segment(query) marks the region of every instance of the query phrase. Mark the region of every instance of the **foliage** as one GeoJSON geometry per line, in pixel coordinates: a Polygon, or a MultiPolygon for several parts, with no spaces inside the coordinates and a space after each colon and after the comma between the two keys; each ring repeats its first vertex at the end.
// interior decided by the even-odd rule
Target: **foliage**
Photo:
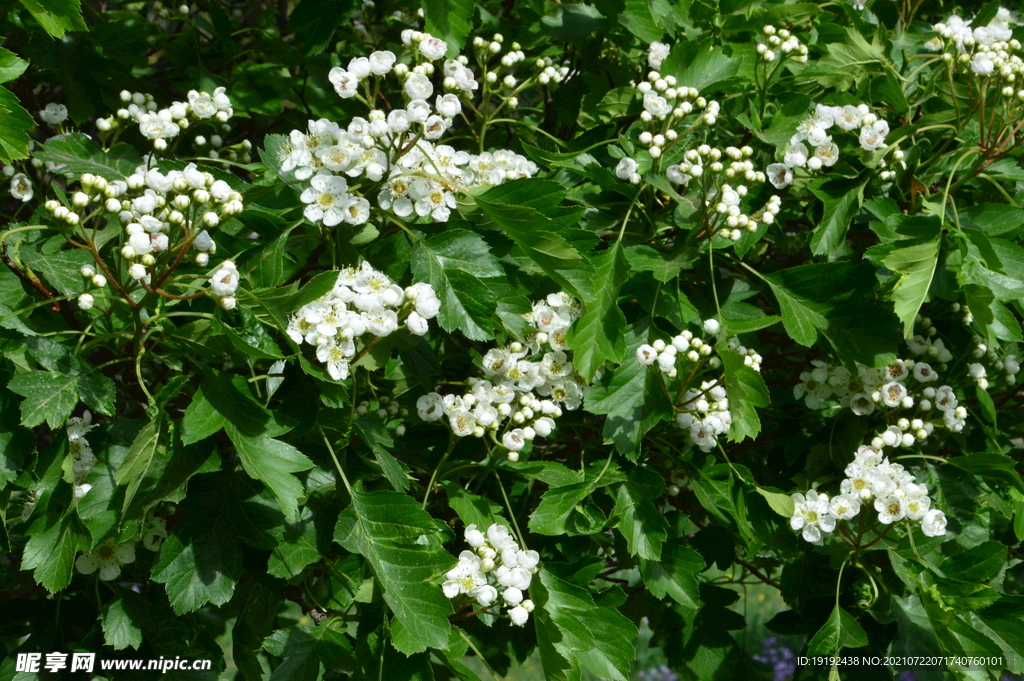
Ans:
{"type": "Polygon", "coordinates": [[[5,618],[0,679],[32,678],[15,666],[18,653],[93,651],[101,658],[207,658],[213,667],[189,678],[467,679],[501,675],[532,658],[548,680],[629,679],[648,646],[662,651],[673,679],[767,678],[766,661],[791,674],[793,656],[950,656],[943,666],[797,666],[796,678],[991,678],[1024,673],[1024,422],[1018,378],[1024,307],[1024,89],[1017,17],[994,2],[723,2],[494,0],[209,2],[189,4],[23,0],[0,13],[0,157],[4,173],[0,246],[0,596],[5,618]],[[786,604],[766,625],[785,645],[748,648],[738,598],[755,584],[786,604]]]}

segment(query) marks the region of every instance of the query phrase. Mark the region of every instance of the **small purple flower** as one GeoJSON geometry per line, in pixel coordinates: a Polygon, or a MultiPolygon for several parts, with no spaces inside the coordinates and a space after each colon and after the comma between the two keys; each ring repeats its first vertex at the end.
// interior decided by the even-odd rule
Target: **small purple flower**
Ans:
{"type": "Polygon", "coordinates": [[[642,681],[679,681],[679,676],[666,665],[659,666],[638,672],[638,678],[642,681]]]}
{"type": "Polygon", "coordinates": [[[760,654],[753,656],[754,660],[772,666],[774,681],[786,681],[794,675],[796,668],[796,657],[794,652],[784,645],[780,645],[777,637],[769,637],[762,642],[763,649],[760,654]]]}

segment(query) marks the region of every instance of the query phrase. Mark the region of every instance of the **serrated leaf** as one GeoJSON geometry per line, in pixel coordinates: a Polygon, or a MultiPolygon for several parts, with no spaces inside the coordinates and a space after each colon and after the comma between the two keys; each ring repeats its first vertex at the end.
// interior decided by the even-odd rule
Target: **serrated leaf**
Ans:
{"type": "Polygon", "coordinates": [[[305,567],[318,561],[323,557],[317,545],[317,531],[312,509],[303,507],[295,521],[275,526],[270,529],[271,534],[277,539],[278,543],[272,550],[268,563],[268,573],[274,576],[289,579],[301,573],[305,567]]]}
{"type": "Polygon", "coordinates": [[[889,269],[901,275],[892,296],[896,314],[904,324],[904,337],[909,339],[913,336],[915,319],[928,294],[938,264],[939,248],[939,239],[932,241],[896,249],[882,259],[882,264],[889,269]]]}
{"type": "Polygon", "coordinates": [[[586,312],[569,330],[568,343],[573,352],[573,365],[583,378],[589,382],[597,371],[608,362],[621,363],[626,346],[621,332],[626,326],[626,319],[618,305],[619,290],[628,278],[628,268],[621,246],[617,243],[610,248],[594,257],[592,261],[601,285],[597,290],[597,297],[585,301],[586,312]]]}
{"type": "Polygon", "coordinates": [[[382,590],[385,601],[405,628],[403,635],[392,640],[396,649],[408,655],[431,648],[447,648],[450,628],[447,617],[452,613],[451,604],[434,581],[455,564],[455,560],[440,546],[438,532],[433,520],[412,497],[393,491],[364,492],[357,489],[352,491],[352,502],[339,518],[334,534],[335,540],[347,550],[362,555],[367,559],[382,590]]]}
{"type": "Polygon", "coordinates": [[[574,481],[568,484],[551,486],[543,495],[540,503],[530,517],[529,526],[533,532],[553,536],[567,534],[592,534],[603,529],[603,524],[591,522],[591,509],[587,508],[585,503],[595,490],[608,485],[623,481],[624,476],[613,462],[606,469],[603,462],[594,464],[587,469],[582,479],[574,476],[574,481]]]}
{"type": "Polygon", "coordinates": [[[22,570],[34,570],[34,579],[51,593],[57,593],[71,582],[73,564],[78,551],[81,538],[87,534],[74,511],[70,511],[47,527],[32,533],[25,545],[21,565],[22,570]]]}
{"type": "Polygon", "coordinates": [[[619,486],[615,494],[616,504],[613,514],[620,517],[618,529],[626,540],[629,553],[642,559],[657,560],[661,558],[662,545],[668,537],[669,524],[664,515],[653,503],[664,494],[665,484],[661,476],[646,468],[637,468],[629,474],[628,480],[619,486]]]}
{"type": "Polygon", "coordinates": [[[381,421],[372,419],[355,419],[355,426],[372,451],[386,478],[397,491],[403,492],[407,490],[411,482],[408,470],[387,449],[394,446],[394,441],[381,421]]]}
{"type": "Polygon", "coordinates": [[[636,349],[646,341],[646,328],[635,327],[626,331],[626,341],[625,362],[612,372],[608,372],[586,391],[585,408],[589,413],[606,416],[603,430],[605,443],[614,444],[617,450],[635,460],[639,454],[640,442],[644,434],[660,421],[672,417],[672,410],[655,369],[641,365],[636,358],[636,349]]]}
{"type": "Polygon", "coordinates": [[[277,500],[288,521],[296,519],[299,498],[303,496],[304,489],[300,481],[292,474],[310,469],[314,466],[313,462],[292,445],[273,438],[265,433],[255,436],[245,434],[232,424],[227,422],[225,429],[236,448],[239,458],[246,473],[265,484],[277,500]]]}
{"type": "Polygon", "coordinates": [[[23,74],[28,67],[29,63],[7,49],[0,47],[0,84],[8,82],[17,78],[23,74]]]}
{"type": "Polygon", "coordinates": [[[447,57],[453,58],[462,51],[467,37],[472,29],[472,17],[477,5],[471,0],[422,0],[421,4],[426,31],[432,35],[446,41],[448,45],[447,57]]]}
{"type": "Polygon", "coordinates": [[[20,0],[22,5],[28,10],[46,31],[54,38],[64,38],[66,31],[84,31],[88,30],[81,13],[80,0],[20,0]]]}
{"type": "Polygon", "coordinates": [[[106,603],[101,619],[104,636],[104,642],[115,650],[122,650],[129,647],[138,649],[142,642],[142,630],[132,622],[131,618],[125,608],[124,601],[120,598],[106,603]]]}
{"type": "Polygon", "coordinates": [[[808,655],[837,655],[843,647],[856,648],[868,645],[867,634],[855,618],[840,607],[836,605],[827,621],[808,643],[808,655]]]}
{"type": "Polygon", "coordinates": [[[664,36],[664,32],[655,21],[651,8],[646,0],[625,0],[625,8],[619,15],[618,20],[621,25],[625,26],[628,31],[645,43],[650,43],[661,40],[664,36]]]}
{"type": "Polygon", "coordinates": [[[580,678],[581,670],[586,669],[600,678],[617,681],[627,681],[635,654],[632,642],[637,633],[636,627],[612,606],[597,606],[590,592],[561,579],[543,566],[530,589],[536,604],[533,617],[541,650],[541,656],[547,678],[580,678]],[[570,669],[573,675],[568,677],[560,672],[570,669]]]}
{"type": "Polygon", "coordinates": [[[839,254],[845,247],[845,240],[851,220],[859,209],[862,200],[865,183],[860,180],[851,181],[843,178],[830,180],[810,189],[822,203],[824,210],[820,223],[814,228],[810,244],[813,255],[839,254]]]}
{"type": "Polygon", "coordinates": [[[115,145],[110,150],[105,150],[84,134],[76,132],[67,135],[63,138],[58,137],[50,139],[32,155],[42,160],[67,166],[61,171],[80,175],[84,173],[90,173],[101,176],[109,180],[123,180],[134,172],[135,168],[143,163],[135,148],[123,143],[115,145]]]}
{"type": "Polygon", "coordinates": [[[29,139],[28,132],[36,127],[35,121],[31,116],[20,104],[16,96],[4,87],[0,87],[0,133],[0,161],[7,163],[27,157],[29,139]]]}
{"type": "Polygon", "coordinates": [[[773,511],[786,518],[792,517],[795,512],[795,503],[790,495],[770,491],[757,486],[756,490],[766,501],[773,511]]]}
{"type": "Polygon", "coordinates": [[[127,511],[155,455],[160,439],[161,423],[159,419],[155,419],[144,425],[135,438],[127,453],[117,468],[115,480],[118,485],[126,485],[122,510],[122,515],[127,511]]]}
{"type": "Polygon", "coordinates": [[[503,272],[481,237],[465,230],[454,229],[430,239],[418,241],[413,248],[412,269],[418,280],[432,284],[441,303],[438,322],[447,331],[461,330],[469,339],[486,340],[491,338],[493,328],[491,318],[496,308],[496,301],[480,278],[500,277],[503,272]]]}
{"type": "Polygon", "coordinates": [[[151,577],[153,581],[164,584],[170,604],[177,615],[194,611],[206,604],[222,605],[231,599],[236,583],[241,575],[242,555],[236,528],[229,514],[219,514],[214,518],[203,516],[187,516],[174,530],[160,548],[160,553],[152,569],[151,577]]]}
{"type": "Polygon", "coordinates": [[[16,376],[9,381],[8,386],[12,392],[25,397],[21,404],[21,424],[27,427],[33,427],[45,422],[53,429],[62,427],[78,403],[78,376],[61,374],[47,371],[34,371],[16,376]]]}
{"type": "Polygon", "coordinates": [[[355,655],[349,638],[341,631],[332,627],[330,621],[319,626],[299,625],[275,631],[263,641],[263,648],[273,655],[283,659],[270,676],[270,681],[315,681],[322,677],[321,665],[327,669],[333,669],[354,661],[355,655]]]}
{"type": "Polygon", "coordinates": [[[672,543],[665,543],[660,560],[640,560],[640,571],[645,585],[656,598],[662,599],[668,596],[681,605],[695,610],[700,607],[699,587],[696,575],[705,568],[704,561],[699,554],[687,547],[672,543]]]}
{"type": "Polygon", "coordinates": [[[737,352],[721,346],[717,349],[724,370],[725,386],[729,402],[729,408],[733,418],[729,433],[730,442],[739,442],[749,437],[756,437],[760,430],[761,425],[755,407],[766,407],[770,401],[768,390],[760,373],[749,366],[744,365],[744,357],[737,352]]]}

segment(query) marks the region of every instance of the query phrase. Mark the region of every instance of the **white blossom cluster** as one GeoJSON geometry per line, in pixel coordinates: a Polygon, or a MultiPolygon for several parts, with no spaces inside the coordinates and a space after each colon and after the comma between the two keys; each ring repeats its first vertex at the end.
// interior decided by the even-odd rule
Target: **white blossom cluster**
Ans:
{"type": "Polygon", "coordinates": [[[990,386],[990,380],[997,381],[1002,378],[1008,386],[1016,385],[1017,375],[1020,371],[1020,364],[1016,354],[1007,354],[1001,358],[994,348],[990,348],[982,337],[976,335],[973,339],[973,348],[971,352],[973,358],[981,360],[983,362],[969,363],[968,368],[968,374],[980,389],[988,390],[990,386]],[[996,373],[994,377],[989,375],[989,369],[996,373]]]}
{"type": "Polygon", "coordinates": [[[138,129],[142,136],[151,141],[156,151],[167,150],[168,141],[178,137],[184,130],[197,123],[221,124],[221,131],[231,130],[226,122],[234,115],[232,105],[224,87],[218,87],[211,93],[193,90],[187,93],[187,101],[177,101],[165,108],[159,108],[152,95],[124,90],[119,95],[125,106],[117,111],[116,115],[96,120],[97,128],[102,132],[110,131],[122,121],[132,121],[138,124],[138,129]]]}
{"type": "Polygon", "coordinates": [[[70,417],[66,423],[66,430],[69,446],[69,454],[72,460],[72,470],[74,478],[73,486],[75,498],[80,498],[86,495],[91,489],[91,485],[85,482],[88,475],[98,462],[86,436],[95,426],[92,422],[91,414],[87,409],[81,417],[70,417]]]}
{"type": "Polygon", "coordinates": [[[796,509],[790,521],[792,529],[800,531],[807,542],[822,544],[826,536],[833,532],[838,521],[852,519],[860,513],[862,504],[872,502],[879,522],[887,526],[900,521],[920,523],[922,531],[928,537],[943,536],[946,532],[947,519],[942,511],[932,508],[927,485],[916,483],[914,476],[898,463],[892,463],[876,448],[864,445],[857,449],[854,460],[845,469],[846,478],[842,481],[839,495],[831,498],[812,489],[805,494],[798,493],[791,495],[796,509]]]}
{"type": "Polygon", "coordinates": [[[481,94],[486,104],[490,94],[498,94],[502,101],[498,108],[506,106],[513,109],[519,106],[518,95],[527,88],[535,84],[546,85],[560,83],[568,75],[569,67],[564,65],[558,67],[550,57],[537,58],[528,64],[520,43],[512,42],[509,49],[503,53],[504,39],[501,34],[494,34],[490,41],[481,36],[475,37],[472,42],[477,65],[482,75],[483,88],[481,94]],[[517,64],[531,65],[536,72],[518,80],[515,75],[517,64]],[[497,61],[498,66],[490,67],[491,61],[497,61]]]}
{"type": "Polygon", "coordinates": [[[540,556],[536,551],[521,549],[505,525],[492,524],[487,530],[486,535],[471,524],[465,528],[464,538],[473,550],[465,550],[460,553],[457,565],[446,573],[442,589],[446,597],[454,599],[464,594],[484,608],[489,608],[498,601],[499,591],[512,623],[518,626],[524,626],[534,608],[533,602],[526,598],[525,592],[530,586],[533,576],[539,569],[540,556]]]}
{"type": "MultiPolygon", "coordinates": [[[[689,389],[682,394],[680,404],[675,407],[677,426],[688,431],[692,442],[704,452],[711,451],[718,443],[718,437],[727,433],[733,422],[725,387],[716,379],[702,381],[699,389],[689,389]]],[[[677,378],[678,372],[677,361],[681,359],[694,365],[691,375],[699,368],[699,363],[706,359],[709,368],[716,369],[721,366],[721,359],[711,356],[715,350],[712,344],[694,336],[689,330],[685,330],[668,342],[658,338],[651,344],[643,344],[636,349],[637,362],[645,366],[657,365],[658,369],[669,378],[677,378]]],[[[741,346],[737,338],[728,339],[728,347],[744,356],[744,364],[759,372],[762,358],[755,350],[741,346]]],[[[720,323],[715,319],[704,320],[704,330],[712,336],[720,332],[720,323]]]]}
{"type": "Polygon", "coordinates": [[[1024,90],[1017,91],[1018,79],[1024,76],[1024,61],[1016,54],[1021,48],[1020,42],[1013,38],[1011,26],[1016,22],[1010,11],[1000,7],[996,16],[987,26],[971,27],[972,22],[955,15],[950,16],[946,21],[933,25],[937,38],[936,48],[944,50],[942,57],[946,63],[967,70],[982,78],[990,78],[1002,81],[1003,87],[999,92],[1004,96],[1024,100],[1024,90]]]}
{"type": "MultiPolygon", "coordinates": [[[[767,169],[768,179],[777,188],[783,188],[792,183],[795,169],[800,168],[812,172],[835,165],[839,158],[840,148],[829,131],[835,129],[844,132],[857,132],[861,148],[869,152],[886,148],[885,138],[890,132],[889,123],[871,112],[866,104],[838,106],[817,105],[814,113],[800,123],[784,154],[783,162],[770,164],[767,169]]],[[[892,154],[894,162],[903,162],[903,152],[897,149],[892,154]]],[[[894,176],[892,170],[885,170],[882,180],[891,180],[894,176]]],[[[884,163],[880,162],[880,167],[885,167],[884,163]]]]}
{"type": "Polygon", "coordinates": [[[525,342],[514,341],[502,348],[492,348],[483,356],[482,367],[487,379],[469,379],[464,395],[441,395],[434,391],[420,397],[416,404],[421,420],[431,422],[446,418],[455,436],[483,437],[489,432],[491,438],[505,448],[511,461],[516,461],[528,441],[547,436],[556,428],[555,420],[566,410],[575,410],[582,404],[584,383],[574,369],[566,340],[567,331],[580,314],[580,307],[567,293],[559,292],[548,296],[545,300],[534,303],[532,311],[525,316],[532,327],[525,342]]]}
{"type": "Polygon", "coordinates": [[[738,241],[745,232],[752,233],[757,231],[759,223],[772,224],[781,208],[781,198],[773,195],[761,210],[746,214],[741,204],[743,198],[747,196],[750,187],[765,182],[765,172],[755,170],[750,158],[753,152],[749,146],[720,149],[703,144],[686,152],[682,163],[667,167],[666,174],[669,180],[676,184],[687,185],[692,181],[702,192],[705,203],[711,210],[708,220],[709,232],[733,241],[738,241]]]}
{"type": "Polygon", "coordinates": [[[300,197],[307,205],[305,214],[308,219],[330,227],[345,222],[356,226],[370,220],[371,207],[361,180],[386,183],[376,196],[379,207],[404,218],[414,214],[438,222],[447,221],[455,204],[455,192],[535,175],[538,166],[522,156],[508,150],[470,154],[436,142],[445,135],[463,109],[462,97],[469,99],[479,86],[465,56],[443,61],[443,65],[435,66],[447,54],[447,44],[436,37],[410,29],[402,33],[414,66],[401,62],[391,51],[377,51],[366,57],[353,58],[346,68],[334,67],[328,76],[339,96],[369,102],[359,91],[381,85],[377,80],[390,75],[399,80],[405,106],[370,110],[366,117],[353,117],[346,126],[324,119],[309,122],[307,131],[293,130],[278,152],[282,172],[301,180],[312,179],[300,197]],[[435,90],[434,77],[442,79],[443,95],[435,90]]]}
{"type": "MultiPolygon", "coordinates": [[[[159,169],[140,166],[126,180],[109,181],[102,177],[86,173],[81,176],[79,191],[69,192],[70,208],[51,198],[43,206],[56,218],[74,226],[98,213],[116,215],[125,229],[127,238],[120,250],[121,256],[130,263],[128,270],[130,277],[147,285],[153,280],[151,270],[163,253],[192,250],[194,262],[205,267],[217,247],[207,230],[217,226],[222,220],[243,212],[242,196],[222,180],[216,180],[210,173],[199,170],[195,164],[190,164],[182,170],[173,170],[163,173],[159,169]]],[[[90,269],[82,272],[97,287],[105,286],[106,278],[90,269]]],[[[78,301],[87,310],[92,304],[92,297],[78,301]]]]}
{"type": "Polygon", "coordinates": [[[787,58],[791,58],[798,63],[806,64],[808,60],[808,48],[794,35],[786,29],[777,29],[771,25],[765,25],[762,30],[764,42],[759,42],[756,51],[761,60],[768,62],[772,62],[778,59],[782,61],[787,58]]]}
{"type": "Polygon", "coordinates": [[[425,335],[429,327],[428,320],[437,316],[441,306],[432,286],[425,283],[417,283],[403,289],[392,281],[387,275],[374,269],[369,263],[364,261],[360,267],[346,267],[339,271],[337,280],[331,291],[317,300],[303,306],[290,317],[287,334],[298,344],[305,343],[316,347],[316,356],[334,380],[340,381],[348,378],[351,362],[359,349],[365,349],[373,339],[389,336],[403,326],[416,335],[425,335]]]}
{"type": "MultiPolygon", "coordinates": [[[[887,414],[899,416],[898,423],[877,434],[873,440],[873,447],[909,447],[928,438],[937,426],[942,426],[953,432],[960,432],[964,427],[967,413],[965,408],[959,405],[953,388],[948,385],[932,386],[939,381],[939,373],[928,362],[911,359],[898,359],[880,370],[858,365],[856,376],[844,366],[813,360],[811,369],[800,374],[801,382],[794,386],[794,397],[802,399],[809,409],[820,410],[831,404],[847,407],[857,416],[869,416],[877,410],[885,409],[887,414]]],[[[923,338],[917,344],[913,339],[908,343],[915,354],[926,354],[921,349],[923,338]]],[[[936,358],[941,362],[949,361],[951,356],[943,353],[936,358]]]]}

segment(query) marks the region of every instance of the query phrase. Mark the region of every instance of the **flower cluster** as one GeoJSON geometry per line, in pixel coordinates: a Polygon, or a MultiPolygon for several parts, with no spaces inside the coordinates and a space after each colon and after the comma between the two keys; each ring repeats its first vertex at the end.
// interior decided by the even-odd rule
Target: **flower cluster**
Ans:
{"type": "Polygon", "coordinates": [[[81,498],[91,490],[91,486],[85,482],[90,472],[98,463],[90,445],[85,436],[95,427],[92,423],[92,415],[87,409],[81,417],[70,417],[66,423],[66,430],[69,446],[69,451],[72,461],[72,470],[74,477],[74,493],[76,498],[81,498]]]}
{"type": "Polygon", "coordinates": [[[516,42],[511,43],[510,49],[502,53],[504,46],[504,37],[500,34],[494,34],[490,41],[480,36],[475,37],[472,42],[476,63],[482,75],[481,79],[483,84],[481,95],[483,109],[491,109],[491,100],[495,98],[501,101],[493,106],[495,112],[506,106],[513,109],[519,106],[519,95],[527,88],[534,84],[546,85],[560,83],[568,74],[569,66],[556,66],[551,57],[544,57],[528,62],[520,44],[516,42]],[[519,64],[534,68],[535,73],[517,79],[515,74],[519,64]],[[490,65],[496,61],[497,65],[490,65]]]}
{"type": "Polygon", "coordinates": [[[489,608],[498,600],[499,592],[507,608],[507,613],[514,625],[524,626],[534,608],[533,602],[526,598],[525,592],[530,586],[533,576],[539,569],[540,556],[536,551],[521,549],[505,525],[492,524],[485,534],[477,529],[476,524],[467,526],[463,536],[473,551],[463,550],[456,566],[445,574],[445,581],[442,586],[445,596],[452,599],[465,595],[474,600],[483,608],[489,608]]]}
{"type": "Polygon", "coordinates": [[[1020,364],[1016,354],[1007,354],[1001,358],[994,348],[990,348],[981,336],[974,336],[973,341],[972,357],[983,361],[968,364],[968,374],[980,389],[989,390],[991,380],[998,382],[1001,377],[1008,387],[1017,383],[1017,375],[1020,371],[1020,364]],[[993,376],[988,373],[989,369],[997,373],[993,376]]]}
{"type": "MultiPolygon", "coordinates": [[[[858,416],[868,416],[883,408],[887,414],[900,415],[898,422],[876,436],[874,447],[893,446],[912,447],[917,441],[927,439],[939,424],[954,432],[963,430],[967,411],[958,402],[952,387],[948,385],[932,386],[939,381],[939,374],[929,363],[910,359],[899,359],[879,370],[858,365],[856,376],[843,366],[829,364],[819,360],[812,361],[813,368],[800,374],[801,382],[794,386],[794,397],[802,400],[809,409],[820,410],[832,403],[849,409],[858,416]]],[[[917,336],[908,343],[912,350],[922,350],[923,338],[917,336]]],[[[952,359],[943,353],[939,356],[945,361],[952,359]]],[[[944,346],[938,346],[947,353],[944,346]]]]}
{"type": "Polygon", "coordinates": [[[222,124],[221,130],[225,132],[231,128],[225,124],[234,115],[232,105],[224,87],[217,87],[212,94],[193,90],[188,93],[186,101],[178,101],[163,109],[158,107],[152,95],[139,92],[132,93],[126,90],[120,93],[120,99],[126,106],[118,110],[115,116],[96,120],[97,128],[102,132],[110,131],[122,121],[131,120],[138,124],[138,129],[142,136],[151,141],[155,150],[162,151],[167,149],[168,141],[178,137],[182,131],[197,123],[203,122],[222,124]]]}
{"type": "Polygon", "coordinates": [[[399,61],[394,52],[380,51],[350,60],[347,68],[334,67],[328,76],[339,96],[367,101],[360,93],[360,87],[381,86],[376,80],[391,75],[400,81],[404,105],[370,110],[366,117],[353,117],[346,126],[324,119],[309,122],[307,131],[293,130],[278,152],[282,173],[289,173],[299,180],[313,179],[300,197],[306,205],[305,215],[310,221],[332,226],[345,222],[356,226],[368,222],[371,210],[364,181],[385,184],[376,195],[378,206],[401,217],[429,217],[434,221],[445,222],[456,205],[454,192],[478,186],[499,184],[507,180],[534,176],[538,167],[523,156],[507,150],[470,154],[436,142],[447,133],[462,110],[463,100],[480,87],[465,56],[444,61],[443,67],[434,67],[447,53],[447,44],[436,37],[410,29],[402,34],[414,66],[399,61]],[[445,94],[437,94],[432,77],[440,76],[445,94]]]}
{"type": "Polygon", "coordinates": [[[404,289],[393,282],[387,275],[374,269],[369,263],[364,261],[361,267],[347,267],[339,271],[335,286],[324,296],[303,306],[291,316],[286,332],[296,344],[306,343],[316,347],[316,356],[334,380],[344,380],[349,376],[350,363],[362,345],[364,350],[370,341],[360,341],[364,337],[378,338],[388,336],[403,326],[416,335],[425,335],[429,329],[428,320],[434,318],[440,310],[440,303],[431,284],[417,283],[404,289]]]}
{"type": "Polygon", "coordinates": [[[777,29],[771,25],[766,25],[762,30],[764,42],[759,42],[756,51],[761,60],[771,63],[777,59],[783,61],[788,58],[794,59],[797,63],[806,64],[808,60],[808,49],[806,45],[802,44],[798,38],[786,29],[777,29]]]}
{"type": "Polygon", "coordinates": [[[698,186],[707,205],[713,207],[708,220],[709,232],[733,241],[738,241],[745,231],[751,233],[756,232],[760,222],[770,225],[781,208],[781,199],[773,195],[763,208],[751,215],[746,214],[741,205],[742,199],[749,193],[748,185],[756,185],[765,182],[765,174],[761,171],[756,171],[751,161],[752,149],[747,146],[742,148],[728,147],[723,150],[704,144],[686,152],[682,163],[670,166],[666,172],[668,179],[677,184],[687,185],[692,181],[698,186]],[[722,162],[723,157],[728,160],[728,164],[722,162]],[[735,186],[730,183],[739,181],[735,186]]]}
{"type": "Polygon", "coordinates": [[[495,443],[501,431],[500,444],[506,449],[510,460],[517,461],[521,450],[538,436],[547,437],[555,428],[555,420],[566,410],[576,410],[582,402],[584,382],[574,369],[566,340],[567,331],[580,314],[580,306],[567,294],[561,291],[533,304],[532,311],[524,316],[533,327],[524,342],[514,341],[502,348],[492,348],[483,356],[482,367],[487,379],[469,379],[464,395],[441,395],[435,391],[421,396],[417,402],[418,414],[423,421],[438,421],[446,417],[454,435],[482,437],[489,432],[495,443]]]}
{"type": "MultiPolygon", "coordinates": [[[[783,162],[770,164],[767,169],[769,181],[777,188],[783,188],[792,183],[795,169],[801,168],[811,172],[835,165],[839,158],[840,148],[829,131],[835,128],[847,132],[858,131],[859,146],[866,152],[886,148],[885,139],[890,130],[887,121],[870,112],[867,105],[829,106],[817,103],[814,113],[800,123],[784,154],[783,162]]],[[[900,150],[893,150],[893,159],[901,163],[904,155],[900,150]]],[[[892,178],[891,171],[883,171],[887,174],[882,179],[887,180],[892,178]]]]}
{"type": "MultiPolygon", "coordinates": [[[[681,393],[681,403],[675,406],[677,426],[689,431],[692,442],[703,451],[708,452],[717,445],[719,436],[727,433],[733,422],[725,387],[717,379],[701,381],[699,389],[689,389],[681,393]]],[[[706,360],[708,368],[717,369],[721,366],[721,359],[712,356],[715,347],[697,337],[687,329],[668,342],[658,339],[651,344],[643,344],[636,349],[636,358],[640,364],[646,366],[657,364],[659,370],[671,379],[678,376],[677,362],[680,358],[695,365],[689,373],[695,375],[700,363],[706,360]]],[[[728,348],[744,356],[744,364],[759,372],[762,358],[755,350],[741,346],[735,337],[727,341],[728,348]]],[[[712,336],[720,331],[720,323],[715,319],[704,320],[704,330],[712,336]]]]}
{"type": "Polygon", "coordinates": [[[943,511],[932,508],[927,485],[916,483],[914,476],[900,464],[890,462],[877,448],[864,445],[857,450],[854,460],[845,469],[846,479],[841,483],[840,494],[831,498],[812,489],[805,494],[792,494],[795,510],[790,522],[792,528],[801,532],[806,541],[820,545],[826,536],[835,530],[837,521],[852,519],[860,513],[861,505],[872,501],[880,523],[888,525],[901,521],[920,522],[923,533],[929,537],[944,535],[947,521],[943,511]]]}

